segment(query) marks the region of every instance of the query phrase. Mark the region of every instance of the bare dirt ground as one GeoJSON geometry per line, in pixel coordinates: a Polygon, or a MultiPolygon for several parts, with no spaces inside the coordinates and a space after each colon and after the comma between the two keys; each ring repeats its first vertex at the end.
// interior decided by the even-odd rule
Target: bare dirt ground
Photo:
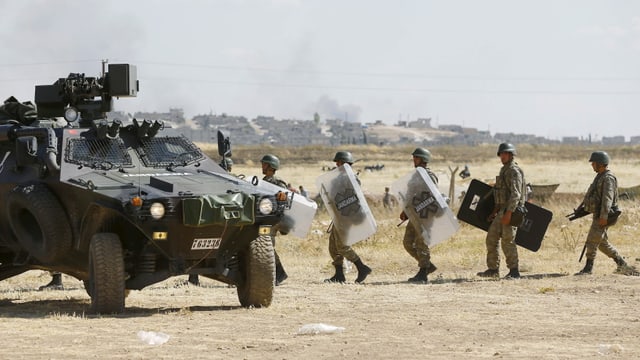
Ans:
{"type": "MultiPolygon", "coordinates": [[[[363,285],[353,284],[357,271],[353,269],[347,274],[349,284],[324,284],[322,280],[332,275],[325,230],[329,222],[326,213],[319,213],[308,238],[279,237],[276,246],[290,278],[276,289],[272,306],[264,309],[246,309],[239,306],[235,288],[201,277],[202,287],[184,285],[187,276],[176,277],[129,295],[125,314],[114,316],[87,315],[90,301],[80,281],[64,276],[65,291],[37,291],[38,286],[50,281],[47,272],[31,271],[0,283],[0,357],[8,359],[149,359],[342,359],[503,358],[578,359],[603,356],[628,359],[640,359],[640,289],[640,277],[614,274],[615,264],[599,253],[592,276],[572,276],[584,265],[577,262],[588,227],[587,218],[570,223],[563,217],[578,203],[545,204],[555,213],[541,249],[535,253],[519,248],[522,280],[482,280],[474,274],[485,269],[484,232],[465,225],[450,239],[432,248],[432,260],[439,267],[424,286],[405,282],[417,269],[416,262],[406,254],[400,242],[405,229],[397,226],[397,213],[374,209],[379,229],[375,236],[356,245],[356,250],[373,271],[363,285]],[[300,326],[321,323],[345,328],[340,334],[298,335],[300,326]],[[139,331],[163,332],[171,337],[163,345],[148,345],[137,337],[139,331]]],[[[584,191],[594,176],[585,160],[553,166],[529,162],[524,170],[536,183],[562,182],[563,191],[584,191]]],[[[618,224],[609,233],[611,241],[631,265],[640,266],[638,244],[640,208],[636,201],[623,202],[624,213],[618,224]]],[[[371,193],[376,193],[412,168],[407,167],[362,174],[363,186],[371,193]]],[[[313,190],[319,166],[282,171],[282,177],[313,190]]],[[[614,168],[622,184],[632,185],[639,177],[636,163],[625,163],[614,168]]],[[[490,178],[498,172],[500,164],[496,161],[472,166],[473,176],[482,179],[490,178]]],[[[446,163],[434,169],[446,175],[446,163]]]]}
{"type": "MultiPolygon", "coordinates": [[[[470,273],[442,273],[429,285],[413,285],[402,281],[411,274],[380,274],[376,269],[364,285],[348,284],[342,285],[324,284],[321,280],[331,274],[318,272],[321,261],[309,258],[307,263],[287,267],[291,278],[277,288],[273,305],[265,309],[247,309],[239,307],[234,289],[206,279],[203,287],[181,285],[175,280],[129,295],[126,314],[113,317],[85,316],[90,301],[80,283],[65,278],[68,290],[39,292],[33,288],[13,289],[4,284],[0,291],[0,344],[3,359],[75,359],[98,358],[143,359],[149,358],[252,359],[426,358],[510,358],[577,359],[605,354],[613,357],[633,359],[640,356],[638,337],[640,329],[638,278],[615,275],[602,271],[591,277],[578,277],[561,274],[527,274],[519,280],[479,281],[470,273]],[[344,327],[344,332],[335,334],[297,335],[299,327],[312,322],[344,327]],[[162,332],[170,335],[169,341],[161,345],[146,345],[136,335],[140,330],[162,332]]],[[[33,286],[48,281],[47,276],[28,282],[33,286]]]]}

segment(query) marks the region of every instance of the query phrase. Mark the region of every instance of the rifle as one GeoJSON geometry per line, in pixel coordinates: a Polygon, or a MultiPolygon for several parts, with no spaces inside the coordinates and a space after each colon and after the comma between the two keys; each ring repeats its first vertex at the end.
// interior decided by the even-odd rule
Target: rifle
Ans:
{"type": "MultiPolygon", "coordinates": [[[[567,215],[565,216],[571,221],[583,217],[589,214],[591,214],[584,209],[584,203],[582,203],[572,211],[574,212],[567,215]]],[[[585,242],[579,258],[579,262],[581,262],[585,253],[586,249],[586,242],[585,242]]]]}
{"type": "Polygon", "coordinates": [[[579,258],[579,262],[581,262],[586,250],[586,244],[587,246],[586,241],[581,252],[581,254],[579,258]]]}
{"type": "Polygon", "coordinates": [[[574,209],[573,213],[571,213],[565,216],[566,217],[571,221],[585,216],[590,214],[590,212],[587,212],[584,208],[584,203],[581,203],[578,207],[574,209]]]}

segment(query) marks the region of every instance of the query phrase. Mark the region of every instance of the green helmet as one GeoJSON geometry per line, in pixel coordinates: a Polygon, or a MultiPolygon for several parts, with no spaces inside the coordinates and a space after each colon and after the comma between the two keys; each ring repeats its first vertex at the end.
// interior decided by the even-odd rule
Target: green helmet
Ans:
{"type": "Polygon", "coordinates": [[[430,151],[424,148],[417,148],[413,151],[412,156],[414,156],[423,159],[424,161],[428,163],[431,159],[431,155],[430,151]]]}
{"type": "Polygon", "coordinates": [[[510,143],[501,143],[498,148],[497,155],[498,156],[503,152],[508,152],[512,154],[512,155],[516,155],[517,154],[516,149],[514,145],[510,143]]]}
{"type": "Polygon", "coordinates": [[[270,165],[274,170],[278,170],[280,166],[280,162],[278,158],[274,155],[270,154],[267,154],[262,157],[261,162],[262,163],[266,163],[270,165]]]}
{"type": "Polygon", "coordinates": [[[595,151],[594,153],[593,151],[589,159],[589,162],[594,162],[599,163],[604,165],[608,165],[610,160],[609,156],[606,152],[602,151],[595,151]]]}
{"type": "Polygon", "coordinates": [[[231,169],[234,163],[233,162],[231,158],[223,158],[225,159],[221,162],[220,166],[224,168],[225,170],[229,171],[229,169],[231,169]]]}
{"type": "Polygon", "coordinates": [[[333,161],[342,161],[346,163],[352,164],[354,161],[351,153],[346,151],[338,151],[335,155],[333,161]]]}

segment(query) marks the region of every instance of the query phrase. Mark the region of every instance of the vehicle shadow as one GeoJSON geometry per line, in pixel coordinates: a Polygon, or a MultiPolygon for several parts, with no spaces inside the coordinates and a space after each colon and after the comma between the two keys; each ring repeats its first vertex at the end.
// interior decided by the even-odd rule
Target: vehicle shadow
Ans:
{"type": "Polygon", "coordinates": [[[239,305],[235,306],[223,305],[225,306],[196,306],[174,307],[146,307],[126,306],[125,311],[120,314],[94,314],[90,313],[90,299],[72,299],[38,300],[27,301],[20,299],[0,299],[0,318],[21,318],[26,319],[52,317],[67,317],[96,318],[112,317],[117,318],[128,318],[145,317],[160,314],[167,314],[183,312],[202,312],[229,311],[243,308],[239,305]]]}

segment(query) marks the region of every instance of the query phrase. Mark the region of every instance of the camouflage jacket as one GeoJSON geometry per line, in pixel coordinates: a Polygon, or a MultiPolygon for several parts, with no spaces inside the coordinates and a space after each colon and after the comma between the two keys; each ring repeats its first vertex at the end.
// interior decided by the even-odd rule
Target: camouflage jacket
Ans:
{"type": "Polygon", "coordinates": [[[617,180],[613,173],[608,169],[603,172],[596,175],[585,196],[583,203],[586,211],[592,213],[595,217],[607,219],[609,211],[613,206],[617,206],[618,199],[617,180]]]}
{"type": "Polygon", "coordinates": [[[274,175],[272,176],[266,176],[261,180],[268,182],[286,189],[287,188],[287,184],[285,181],[274,175]]]}
{"type": "Polygon", "coordinates": [[[425,167],[425,169],[430,177],[434,184],[438,185],[438,179],[436,175],[427,167],[425,167]]]}
{"type": "Polygon", "coordinates": [[[493,189],[496,208],[510,211],[514,211],[518,205],[523,205],[526,200],[526,193],[524,175],[524,173],[513,159],[502,167],[499,174],[496,178],[496,182],[493,189]]]}

